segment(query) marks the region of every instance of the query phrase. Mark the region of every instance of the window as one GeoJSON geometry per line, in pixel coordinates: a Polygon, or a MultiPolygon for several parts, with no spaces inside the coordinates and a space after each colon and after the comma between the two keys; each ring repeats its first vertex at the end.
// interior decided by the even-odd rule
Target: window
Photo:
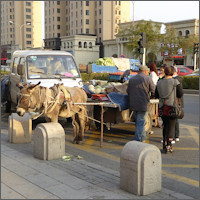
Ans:
{"type": "Polygon", "coordinates": [[[82,24],[82,18],[81,20],[81,26],[82,24]]]}
{"type": "Polygon", "coordinates": [[[67,48],[69,48],[69,42],[67,42],[67,48]]]}
{"type": "Polygon", "coordinates": [[[121,2],[119,0],[119,5],[121,5],[121,2]]]}
{"type": "Polygon", "coordinates": [[[182,36],[182,31],[179,31],[178,34],[178,36],[182,36]]]}
{"type": "Polygon", "coordinates": [[[89,24],[89,19],[86,19],[86,24],[89,24]]]}
{"type": "Polygon", "coordinates": [[[89,15],[89,10],[86,10],[86,15],[89,15]]]}
{"type": "Polygon", "coordinates": [[[26,34],[26,38],[31,38],[31,34],[26,34]]]}
{"type": "Polygon", "coordinates": [[[81,17],[83,13],[83,12],[81,9],[81,17]]]}
{"type": "Polygon", "coordinates": [[[57,33],[57,37],[60,38],[60,33],[57,33]]]}
{"type": "Polygon", "coordinates": [[[73,42],[71,42],[71,49],[73,46],[73,42]]]}
{"type": "Polygon", "coordinates": [[[99,33],[101,33],[101,28],[99,28],[99,33]]]}
{"type": "Polygon", "coordinates": [[[89,1],[86,1],[86,6],[89,6],[89,1]]]}
{"type": "Polygon", "coordinates": [[[84,42],[84,48],[87,48],[87,42],[84,42]]]}
{"type": "Polygon", "coordinates": [[[57,29],[60,29],[60,25],[57,25],[57,29]]]}
{"type": "Polygon", "coordinates": [[[31,41],[26,41],[26,44],[31,44],[31,41]]]}
{"type": "Polygon", "coordinates": [[[92,42],[89,42],[89,48],[92,48],[92,42]]]}
{"type": "Polygon", "coordinates": [[[82,42],[79,42],[78,45],[79,48],[82,48],[82,42]]]}
{"type": "Polygon", "coordinates": [[[60,13],[60,9],[58,7],[57,9],[57,13],[60,13]]]}
{"type": "Polygon", "coordinates": [[[66,47],[66,43],[64,41],[64,50],[66,47]]]}
{"type": "Polygon", "coordinates": [[[76,10],[76,19],[78,16],[78,12],[76,10]]]}
{"type": "Polygon", "coordinates": [[[31,12],[31,9],[26,8],[26,12],[31,12]]]}
{"type": "Polygon", "coordinates": [[[57,1],[57,5],[60,5],[60,1],[57,1]]]}
{"type": "Polygon", "coordinates": [[[71,4],[71,9],[73,9],[73,1],[71,4]]]}
{"type": "Polygon", "coordinates": [[[99,9],[99,15],[101,15],[101,9],[99,9]]]}
{"type": "Polygon", "coordinates": [[[188,37],[190,33],[189,29],[188,31],[187,29],[185,32],[186,37],[188,37]]]}
{"type": "Polygon", "coordinates": [[[101,1],[99,1],[99,6],[101,6],[101,1]]]}
{"type": "Polygon", "coordinates": [[[95,16],[97,16],[97,11],[95,11],[95,16]]]}
{"type": "Polygon", "coordinates": [[[78,34],[78,30],[76,28],[76,34],[78,34]]]}
{"type": "Polygon", "coordinates": [[[19,62],[19,57],[18,57],[14,58],[14,60],[12,69],[12,73],[17,73],[17,66],[19,62]]]}
{"type": "Polygon", "coordinates": [[[73,12],[71,12],[71,16],[73,19],[73,12]]]}
{"type": "Polygon", "coordinates": [[[57,17],[57,21],[60,21],[60,17],[57,17]]]}
{"type": "Polygon", "coordinates": [[[26,6],[31,6],[31,3],[30,2],[26,2],[26,6]]]}
{"type": "Polygon", "coordinates": [[[78,2],[76,2],[76,8],[78,8],[78,2]]]}
{"type": "Polygon", "coordinates": [[[86,32],[86,34],[89,34],[89,29],[87,27],[86,32]]]}
{"type": "Polygon", "coordinates": [[[31,15],[26,15],[26,19],[31,19],[31,15]]]}

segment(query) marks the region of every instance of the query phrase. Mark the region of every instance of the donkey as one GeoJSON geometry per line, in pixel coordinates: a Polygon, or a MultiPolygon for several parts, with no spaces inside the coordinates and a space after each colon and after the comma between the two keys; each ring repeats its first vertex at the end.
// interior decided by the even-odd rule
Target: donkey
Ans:
{"type": "Polygon", "coordinates": [[[65,87],[60,84],[55,85],[50,88],[40,86],[40,82],[37,84],[32,84],[26,85],[28,84],[22,85],[18,84],[18,86],[21,90],[17,107],[17,111],[18,115],[23,116],[27,112],[38,112],[42,115],[44,115],[47,122],[58,122],[58,116],[67,118],[71,116],[72,120],[73,130],[74,134],[74,138],[73,142],[78,144],[83,140],[84,136],[84,132],[88,121],[87,110],[85,105],[81,105],[81,103],[87,103],[87,95],[83,89],[78,87],[65,87]],[[73,103],[80,103],[80,105],[77,105],[73,103]]]}

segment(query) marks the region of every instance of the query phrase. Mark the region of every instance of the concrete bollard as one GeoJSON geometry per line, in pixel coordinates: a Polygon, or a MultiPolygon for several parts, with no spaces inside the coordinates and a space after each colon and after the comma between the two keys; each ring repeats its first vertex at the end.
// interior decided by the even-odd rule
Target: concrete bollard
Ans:
{"type": "Polygon", "coordinates": [[[55,122],[50,122],[52,123],[44,123],[38,124],[35,130],[33,135],[34,147],[34,157],[38,158],[42,160],[49,160],[58,159],[65,155],[65,133],[63,128],[60,124],[55,122]]]}
{"type": "Polygon", "coordinates": [[[9,135],[9,142],[12,143],[17,143],[21,144],[25,143],[29,143],[31,142],[32,132],[32,121],[31,116],[27,113],[22,117],[21,117],[16,113],[12,113],[9,117],[8,121],[9,129],[8,127],[9,135]]]}
{"type": "Polygon", "coordinates": [[[161,156],[161,152],[156,146],[136,141],[131,141],[126,144],[123,149],[120,158],[120,188],[136,195],[147,195],[161,190],[161,163],[162,165],[161,156]]]}

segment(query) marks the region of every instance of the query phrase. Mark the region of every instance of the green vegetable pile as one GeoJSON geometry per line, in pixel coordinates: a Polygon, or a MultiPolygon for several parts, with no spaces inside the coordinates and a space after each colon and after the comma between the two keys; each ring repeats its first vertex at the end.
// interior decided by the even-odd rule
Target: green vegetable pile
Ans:
{"type": "Polygon", "coordinates": [[[100,58],[93,63],[96,63],[97,65],[106,66],[115,66],[114,62],[113,62],[112,58],[106,57],[102,58],[100,58]]]}

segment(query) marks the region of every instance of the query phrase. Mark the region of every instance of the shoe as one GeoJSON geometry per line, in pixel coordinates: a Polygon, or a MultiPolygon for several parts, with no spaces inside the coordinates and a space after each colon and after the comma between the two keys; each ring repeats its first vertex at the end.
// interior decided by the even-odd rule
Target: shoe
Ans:
{"type": "Polygon", "coordinates": [[[176,138],[175,141],[178,141],[176,142],[180,141],[179,138],[176,138]]]}
{"type": "Polygon", "coordinates": [[[175,144],[175,140],[174,140],[170,142],[172,143],[170,144],[175,144]]]}
{"type": "Polygon", "coordinates": [[[172,147],[170,146],[166,146],[167,152],[168,152],[172,153],[173,151],[172,147]]]}
{"type": "Polygon", "coordinates": [[[151,131],[150,130],[149,134],[153,134],[155,132],[151,131]]]}

